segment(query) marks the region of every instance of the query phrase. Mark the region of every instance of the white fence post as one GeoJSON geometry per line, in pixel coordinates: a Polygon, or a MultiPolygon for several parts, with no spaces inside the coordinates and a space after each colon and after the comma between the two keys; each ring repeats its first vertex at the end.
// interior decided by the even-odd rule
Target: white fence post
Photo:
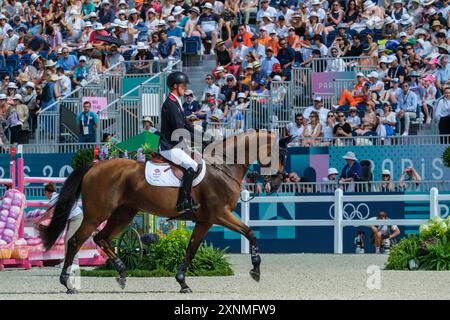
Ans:
{"type": "Polygon", "coordinates": [[[343,190],[339,188],[335,190],[334,211],[334,254],[343,254],[343,226],[342,222],[343,218],[343,190]]]}
{"type": "MultiPolygon", "coordinates": [[[[250,218],[250,202],[249,204],[250,197],[250,193],[248,190],[244,190],[242,191],[241,192],[241,220],[244,224],[248,226],[250,218]]],[[[249,241],[242,235],[241,236],[241,253],[249,253],[250,251],[249,245],[249,241]]]]}
{"type": "Polygon", "coordinates": [[[439,199],[438,200],[439,193],[438,189],[435,187],[434,187],[430,189],[430,219],[440,216],[439,199]]]}

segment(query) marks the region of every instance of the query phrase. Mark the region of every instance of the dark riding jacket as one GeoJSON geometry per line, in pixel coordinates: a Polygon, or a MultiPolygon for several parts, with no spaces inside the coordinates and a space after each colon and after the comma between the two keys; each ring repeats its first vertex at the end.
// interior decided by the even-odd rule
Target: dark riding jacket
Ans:
{"type": "Polygon", "coordinates": [[[171,141],[172,132],[178,129],[184,129],[188,130],[192,134],[191,139],[193,139],[194,132],[194,128],[192,124],[187,121],[182,107],[179,103],[177,99],[170,93],[162,106],[161,115],[161,131],[160,146],[160,150],[167,150],[171,149],[181,141],[171,141]]]}

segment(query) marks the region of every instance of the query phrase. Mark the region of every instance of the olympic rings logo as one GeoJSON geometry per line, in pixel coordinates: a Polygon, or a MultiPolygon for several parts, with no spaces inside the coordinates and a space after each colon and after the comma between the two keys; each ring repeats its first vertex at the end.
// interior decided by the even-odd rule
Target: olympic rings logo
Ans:
{"type": "MultiPolygon", "coordinates": [[[[366,220],[370,215],[370,210],[367,204],[365,203],[361,203],[356,206],[351,203],[348,203],[343,206],[343,218],[347,220],[352,220],[356,217],[360,220],[366,220]]],[[[334,218],[334,207],[335,207],[334,203],[330,206],[329,211],[329,215],[333,220],[334,218]]]]}

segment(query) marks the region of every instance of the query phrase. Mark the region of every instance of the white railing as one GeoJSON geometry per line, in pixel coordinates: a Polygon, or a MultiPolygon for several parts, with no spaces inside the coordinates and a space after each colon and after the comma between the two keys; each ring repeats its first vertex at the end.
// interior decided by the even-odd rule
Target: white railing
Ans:
{"type": "MultiPolygon", "coordinates": [[[[441,191],[446,191],[450,190],[450,180],[423,180],[419,182],[413,181],[388,181],[360,181],[348,182],[339,184],[338,181],[330,182],[288,182],[282,183],[280,187],[277,191],[278,194],[293,193],[307,194],[320,193],[333,193],[339,188],[346,192],[363,192],[367,193],[372,192],[386,193],[401,192],[429,192],[433,187],[441,191]]],[[[263,183],[258,182],[256,183],[246,183],[242,185],[242,190],[248,190],[251,194],[262,193],[264,189],[263,183]]]]}
{"type": "MultiPolygon", "coordinates": [[[[343,254],[343,228],[349,226],[356,227],[361,226],[386,225],[417,226],[426,223],[428,219],[400,219],[378,220],[358,220],[344,219],[344,202],[387,202],[410,201],[429,201],[430,205],[430,219],[440,215],[439,208],[439,201],[450,201],[450,194],[439,194],[438,188],[432,188],[429,194],[417,194],[389,195],[383,194],[383,196],[377,195],[345,195],[341,189],[337,189],[333,195],[321,195],[304,197],[294,196],[268,196],[251,198],[249,191],[245,190],[241,192],[241,221],[249,227],[299,226],[334,226],[334,253],[343,254]],[[324,219],[278,220],[254,220],[250,219],[250,203],[313,203],[334,203],[334,218],[328,220],[324,219]]],[[[241,253],[249,253],[249,241],[241,235],[241,253]]]]}

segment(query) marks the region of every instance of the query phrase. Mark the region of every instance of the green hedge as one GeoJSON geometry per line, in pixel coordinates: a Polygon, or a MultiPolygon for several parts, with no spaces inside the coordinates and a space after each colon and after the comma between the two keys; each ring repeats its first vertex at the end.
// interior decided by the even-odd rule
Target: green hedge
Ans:
{"type": "MultiPolygon", "coordinates": [[[[174,276],[178,269],[184,259],[187,246],[190,240],[192,232],[181,228],[172,230],[167,236],[161,238],[157,243],[153,244],[146,248],[144,256],[133,261],[130,261],[127,267],[129,276],[140,277],[151,277],[174,276]]],[[[225,255],[228,248],[222,249],[214,248],[212,244],[208,245],[204,242],[199,248],[195,257],[188,270],[187,275],[196,276],[226,276],[233,275],[233,271],[229,262],[225,255]]],[[[98,276],[102,277],[117,276],[117,273],[111,263],[107,263],[106,265],[89,271],[84,269],[81,275],[92,276],[98,276]]]]}
{"type": "Polygon", "coordinates": [[[448,147],[447,147],[443,154],[443,162],[446,167],[450,167],[450,146],[448,147]]]}
{"type": "Polygon", "coordinates": [[[418,270],[441,271],[445,271],[450,270],[450,217],[445,220],[438,218],[429,221],[429,223],[421,226],[419,236],[411,235],[402,239],[397,245],[393,246],[388,258],[386,269],[391,270],[408,270],[410,261],[414,261],[418,270]]]}

